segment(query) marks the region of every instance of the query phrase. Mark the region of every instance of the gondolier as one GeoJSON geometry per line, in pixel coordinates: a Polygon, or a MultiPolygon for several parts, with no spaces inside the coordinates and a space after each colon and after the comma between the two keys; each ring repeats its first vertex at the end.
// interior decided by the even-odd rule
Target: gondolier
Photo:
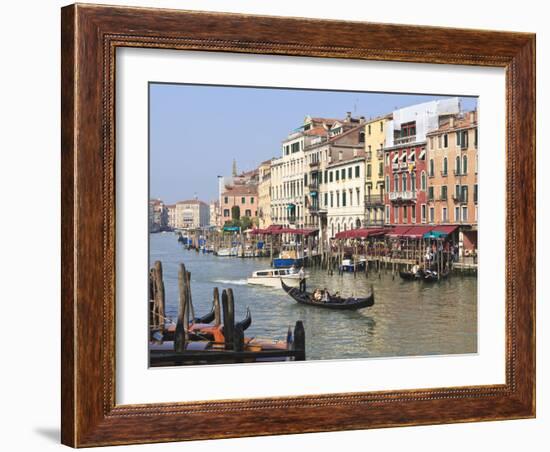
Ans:
{"type": "Polygon", "coordinates": [[[299,273],[299,280],[300,278],[299,288],[300,292],[305,292],[306,290],[306,284],[305,273],[303,267],[301,267],[299,273]]]}

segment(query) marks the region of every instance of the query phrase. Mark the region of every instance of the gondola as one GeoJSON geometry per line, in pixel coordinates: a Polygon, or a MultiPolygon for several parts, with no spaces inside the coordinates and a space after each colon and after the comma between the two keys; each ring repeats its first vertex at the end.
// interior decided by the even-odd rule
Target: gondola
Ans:
{"type": "Polygon", "coordinates": [[[203,316],[194,319],[194,323],[207,324],[212,322],[215,318],[215,313],[214,306],[211,311],[203,316]]]}
{"type": "Polygon", "coordinates": [[[252,320],[250,310],[247,306],[246,316],[244,319],[236,323],[235,326],[240,326],[240,327],[244,332],[251,324],[252,320]]]}
{"type": "Polygon", "coordinates": [[[288,286],[281,280],[282,289],[288,294],[298,303],[308,305],[329,309],[350,310],[354,310],[374,306],[374,293],[371,288],[371,294],[365,298],[344,298],[331,296],[327,302],[319,301],[320,302],[313,301],[313,295],[309,292],[302,292],[297,288],[288,286]]]}
{"type": "Polygon", "coordinates": [[[404,280],[412,281],[413,280],[419,280],[423,279],[423,275],[421,272],[413,273],[409,271],[401,271],[400,269],[399,273],[401,278],[404,280]]]}

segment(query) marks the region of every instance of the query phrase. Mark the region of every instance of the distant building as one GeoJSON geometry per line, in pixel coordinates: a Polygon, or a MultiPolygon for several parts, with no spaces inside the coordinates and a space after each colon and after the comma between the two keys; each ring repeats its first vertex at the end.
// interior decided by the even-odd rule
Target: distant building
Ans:
{"type": "Polygon", "coordinates": [[[150,199],[149,202],[149,232],[158,232],[165,229],[167,226],[167,211],[164,204],[162,200],[158,199],[150,199]]]}
{"type": "Polygon", "coordinates": [[[211,201],[209,207],[210,214],[210,218],[209,225],[212,226],[217,227],[221,226],[220,222],[219,213],[219,203],[216,199],[216,201],[211,201]]]}
{"type": "Polygon", "coordinates": [[[169,229],[174,229],[176,226],[176,206],[177,205],[174,204],[170,205],[166,205],[167,215],[167,225],[169,229]]]}
{"type": "Polygon", "coordinates": [[[208,226],[210,221],[210,209],[208,205],[202,201],[195,199],[192,200],[180,201],[176,203],[175,223],[177,228],[183,229],[188,228],[196,228],[208,226]]]}
{"type": "Polygon", "coordinates": [[[225,191],[222,193],[220,209],[222,224],[232,220],[244,217],[255,218],[258,214],[258,188],[257,184],[241,184],[225,187],[225,191]]]}
{"type": "Polygon", "coordinates": [[[259,228],[266,228],[272,224],[271,217],[271,159],[261,163],[258,169],[259,171],[258,196],[258,210],[259,228]]]}

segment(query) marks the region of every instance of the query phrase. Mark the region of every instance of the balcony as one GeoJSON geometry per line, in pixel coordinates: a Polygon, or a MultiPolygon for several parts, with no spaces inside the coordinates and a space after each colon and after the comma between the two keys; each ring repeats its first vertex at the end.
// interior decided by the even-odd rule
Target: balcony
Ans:
{"type": "Polygon", "coordinates": [[[296,222],[296,216],[289,216],[288,218],[288,222],[291,224],[295,224],[296,222]]]}
{"type": "Polygon", "coordinates": [[[319,190],[319,186],[318,182],[313,182],[309,184],[308,183],[308,187],[310,191],[317,191],[319,190]]]}
{"type": "Polygon", "coordinates": [[[461,203],[459,204],[467,203],[468,201],[468,197],[466,196],[461,195],[457,196],[456,197],[456,193],[452,198],[455,203],[461,203]]]}
{"type": "Polygon", "coordinates": [[[417,193],[412,191],[399,191],[397,192],[389,192],[389,197],[390,201],[397,202],[401,202],[412,201],[416,200],[417,196],[417,193]]]}
{"type": "Polygon", "coordinates": [[[394,139],[394,145],[399,145],[408,143],[412,143],[416,141],[416,135],[410,135],[410,136],[395,138],[394,139]]]}
{"type": "Polygon", "coordinates": [[[310,168],[318,168],[320,163],[318,162],[320,161],[314,161],[309,164],[310,168]]]}
{"type": "Polygon", "coordinates": [[[381,194],[372,194],[370,195],[366,195],[364,201],[365,207],[374,206],[380,206],[384,204],[383,195],[381,194]]]}
{"type": "Polygon", "coordinates": [[[321,208],[317,205],[310,205],[309,207],[308,205],[308,209],[311,215],[326,215],[327,211],[326,209],[321,208]]]}

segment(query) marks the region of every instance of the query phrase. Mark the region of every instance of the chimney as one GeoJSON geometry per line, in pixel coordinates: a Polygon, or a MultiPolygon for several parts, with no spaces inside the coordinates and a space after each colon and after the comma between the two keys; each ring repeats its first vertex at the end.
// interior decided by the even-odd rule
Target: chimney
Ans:
{"type": "Polygon", "coordinates": [[[365,116],[360,116],[360,117],[359,119],[361,124],[366,122],[366,120],[365,116]]]}
{"type": "Polygon", "coordinates": [[[450,116],[449,120],[449,124],[450,128],[454,128],[454,118],[455,120],[454,116],[450,116]]]}

